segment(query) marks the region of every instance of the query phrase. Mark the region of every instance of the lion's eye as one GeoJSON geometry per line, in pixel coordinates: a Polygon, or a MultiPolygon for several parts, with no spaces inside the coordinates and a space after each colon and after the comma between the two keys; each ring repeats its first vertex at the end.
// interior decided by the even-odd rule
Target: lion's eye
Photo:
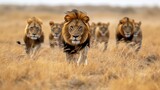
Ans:
{"type": "Polygon", "coordinates": [[[36,27],[37,31],[39,28],[40,27],[36,27]]]}
{"type": "Polygon", "coordinates": [[[73,26],[70,26],[70,31],[74,30],[73,29],[73,26]]]}
{"type": "Polygon", "coordinates": [[[30,27],[30,29],[33,29],[33,27],[30,27]]]}
{"type": "Polygon", "coordinates": [[[73,29],[73,26],[70,26],[70,29],[73,29]]]}
{"type": "Polygon", "coordinates": [[[81,26],[80,25],[78,30],[80,30],[81,31],[83,27],[81,26]]]}
{"type": "Polygon", "coordinates": [[[127,26],[124,26],[124,28],[127,28],[127,26]]]}
{"type": "Polygon", "coordinates": [[[130,30],[132,27],[133,26],[130,26],[130,30]]]}

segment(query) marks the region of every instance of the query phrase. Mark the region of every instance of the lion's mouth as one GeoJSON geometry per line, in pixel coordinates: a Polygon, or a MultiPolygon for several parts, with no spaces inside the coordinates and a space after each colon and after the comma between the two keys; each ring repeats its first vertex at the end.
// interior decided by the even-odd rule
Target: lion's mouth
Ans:
{"type": "Polygon", "coordinates": [[[102,36],[105,36],[106,34],[106,32],[101,33],[102,36]]]}
{"type": "Polygon", "coordinates": [[[32,40],[36,40],[41,37],[38,35],[30,35],[30,37],[32,40]]]}
{"type": "Polygon", "coordinates": [[[125,34],[125,38],[126,36],[127,38],[131,36],[130,34],[125,34]]]}
{"type": "Polygon", "coordinates": [[[32,40],[36,40],[38,38],[36,37],[31,37],[32,40]]]}
{"type": "Polygon", "coordinates": [[[54,35],[54,39],[58,39],[59,37],[59,35],[54,35]]]}
{"type": "Polygon", "coordinates": [[[58,36],[54,36],[54,39],[58,39],[59,37],[58,36]]]}
{"type": "Polygon", "coordinates": [[[54,39],[58,39],[60,35],[61,34],[54,34],[53,37],[54,35],[54,39]]]}
{"type": "Polygon", "coordinates": [[[78,44],[81,42],[78,40],[72,40],[72,43],[77,45],[78,44]]]}
{"type": "Polygon", "coordinates": [[[72,42],[72,44],[76,44],[74,45],[80,44],[80,40],[81,38],[77,36],[72,37],[70,38],[72,42]]]}
{"type": "Polygon", "coordinates": [[[126,38],[128,38],[132,35],[131,34],[130,32],[124,32],[126,38]]]}

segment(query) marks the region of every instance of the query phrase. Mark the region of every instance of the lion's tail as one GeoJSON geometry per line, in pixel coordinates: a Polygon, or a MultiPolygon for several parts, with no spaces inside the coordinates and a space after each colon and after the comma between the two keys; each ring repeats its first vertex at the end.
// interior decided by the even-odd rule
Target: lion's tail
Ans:
{"type": "Polygon", "coordinates": [[[25,46],[25,44],[20,42],[21,41],[17,41],[17,44],[24,46],[25,46]]]}

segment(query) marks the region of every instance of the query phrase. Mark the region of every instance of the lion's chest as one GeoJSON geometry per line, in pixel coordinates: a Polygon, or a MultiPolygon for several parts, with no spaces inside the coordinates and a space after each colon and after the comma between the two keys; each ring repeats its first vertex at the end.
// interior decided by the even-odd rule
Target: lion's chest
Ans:
{"type": "Polygon", "coordinates": [[[63,45],[64,51],[65,53],[74,54],[79,53],[79,51],[80,51],[87,46],[89,46],[89,39],[88,39],[82,44],[78,44],[80,45],[73,46],[63,41],[63,45]]]}

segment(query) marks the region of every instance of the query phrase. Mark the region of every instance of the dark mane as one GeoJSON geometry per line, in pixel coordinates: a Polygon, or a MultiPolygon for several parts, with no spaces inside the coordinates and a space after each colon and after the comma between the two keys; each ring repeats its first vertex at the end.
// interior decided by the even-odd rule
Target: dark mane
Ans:
{"type": "Polygon", "coordinates": [[[64,48],[64,52],[69,53],[67,54],[72,54],[79,53],[77,52],[83,49],[83,48],[87,46],[90,47],[90,39],[88,38],[85,42],[76,46],[68,45],[70,44],[65,43],[65,41],[63,41],[64,48]]]}

